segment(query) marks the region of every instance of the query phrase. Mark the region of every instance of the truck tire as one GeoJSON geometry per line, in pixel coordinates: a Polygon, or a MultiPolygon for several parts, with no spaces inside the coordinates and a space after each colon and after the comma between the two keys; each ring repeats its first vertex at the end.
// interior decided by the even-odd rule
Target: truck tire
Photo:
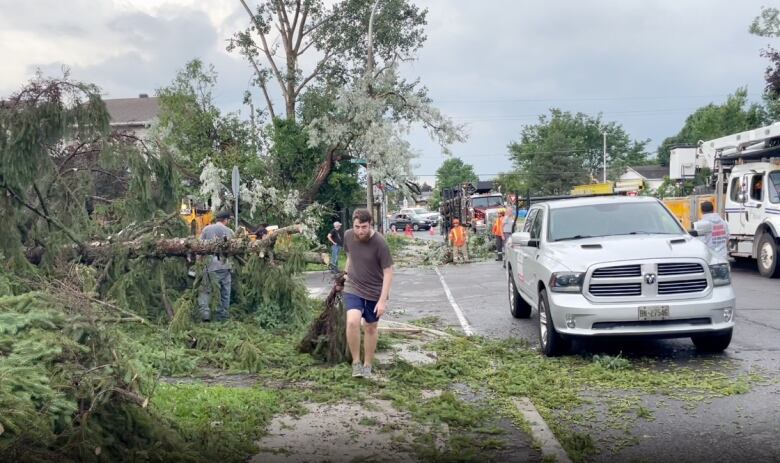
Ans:
{"type": "Polygon", "coordinates": [[[724,351],[729,345],[731,341],[733,330],[729,329],[722,332],[711,334],[692,336],[692,341],[698,350],[702,352],[715,353],[724,351]]]}
{"type": "Polygon", "coordinates": [[[760,274],[765,277],[770,278],[780,277],[780,264],[778,264],[778,254],[780,250],[774,238],[771,234],[764,232],[759,241],[757,252],[757,263],[760,274]]]}
{"type": "Polygon", "coordinates": [[[568,352],[570,345],[570,341],[560,336],[555,329],[553,321],[550,312],[548,298],[546,290],[542,289],[539,294],[539,325],[540,349],[543,354],[548,357],[553,357],[562,355],[568,352]]]}
{"type": "Polygon", "coordinates": [[[532,307],[520,295],[514,280],[511,267],[507,267],[508,285],[508,297],[510,309],[510,312],[514,318],[527,319],[531,317],[532,307]]]}

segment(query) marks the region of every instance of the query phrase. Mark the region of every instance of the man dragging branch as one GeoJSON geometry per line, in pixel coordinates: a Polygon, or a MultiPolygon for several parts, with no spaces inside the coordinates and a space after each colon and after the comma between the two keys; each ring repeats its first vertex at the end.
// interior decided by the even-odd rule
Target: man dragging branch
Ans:
{"type": "Polygon", "coordinates": [[[344,305],[347,311],[346,336],[353,363],[353,377],[371,377],[373,360],[378,340],[378,320],[385,313],[393,276],[393,262],[389,248],[383,236],[373,230],[371,213],[366,209],[357,209],[353,215],[353,227],[344,234],[344,247],[347,257],[345,272],[346,278],[343,297],[344,305]],[[360,333],[361,318],[365,321],[364,362],[360,363],[360,333]]]}

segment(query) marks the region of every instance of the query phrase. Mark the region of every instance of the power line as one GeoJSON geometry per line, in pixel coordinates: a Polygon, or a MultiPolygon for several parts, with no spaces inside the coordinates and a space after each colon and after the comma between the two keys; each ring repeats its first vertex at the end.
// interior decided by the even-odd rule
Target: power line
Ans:
{"type": "MultiPolygon", "coordinates": [[[[699,108],[680,108],[678,109],[637,110],[627,111],[622,111],[600,112],[599,115],[610,116],[649,116],[672,115],[679,113],[692,113],[699,108]]],[[[483,121],[507,121],[533,119],[535,120],[542,116],[546,115],[546,113],[542,114],[493,115],[479,116],[452,116],[452,119],[460,122],[483,121]]]]}
{"type": "Polygon", "coordinates": [[[489,99],[439,99],[433,98],[436,103],[446,102],[468,102],[472,103],[477,102],[545,102],[568,101],[616,101],[639,100],[654,100],[677,99],[692,99],[718,97],[726,97],[730,95],[728,92],[724,94],[688,95],[648,96],[623,96],[601,97],[572,97],[550,98],[511,98],[489,99]]]}
{"type": "MultiPolygon", "coordinates": [[[[530,152],[524,151],[523,154],[537,156],[535,155],[556,154],[567,154],[585,152],[601,153],[602,147],[596,148],[564,150],[546,151],[530,152]]],[[[460,153],[452,155],[452,158],[461,158],[459,159],[478,157],[508,157],[512,155],[509,153],[497,153],[493,154],[485,153],[460,153]]],[[[447,158],[447,156],[443,154],[436,154],[434,155],[426,155],[414,158],[417,159],[421,159],[437,157],[437,158],[442,157],[447,158]]],[[[657,155],[659,151],[653,151],[651,152],[645,152],[646,155],[657,155]]]]}

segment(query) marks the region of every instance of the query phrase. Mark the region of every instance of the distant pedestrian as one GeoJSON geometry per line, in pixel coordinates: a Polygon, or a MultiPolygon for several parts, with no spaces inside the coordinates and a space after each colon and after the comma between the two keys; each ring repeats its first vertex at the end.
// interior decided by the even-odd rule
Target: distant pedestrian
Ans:
{"type": "Polygon", "coordinates": [[[496,254],[497,252],[496,261],[503,261],[504,229],[504,212],[502,209],[493,225],[492,232],[495,238],[496,254]]]}
{"type": "Polygon", "coordinates": [[[331,261],[330,266],[333,273],[339,273],[339,263],[340,251],[343,246],[343,237],[342,224],[337,221],[333,223],[333,229],[328,233],[327,237],[331,244],[331,261]]]}
{"type": "Polygon", "coordinates": [[[709,201],[705,201],[701,203],[702,221],[711,223],[712,227],[712,232],[699,237],[715,254],[724,259],[728,260],[728,254],[727,245],[729,238],[729,232],[728,223],[723,220],[717,213],[714,213],[714,205],[709,201]]]}
{"type": "Polygon", "coordinates": [[[373,219],[368,209],[359,209],[354,212],[352,228],[344,234],[344,248],[347,254],[347,260],[345,268],[346,280],[343,291],[344,306],[347,311],[346,337],[352,360],[352,377],[371,377],[373,360],[378,340],[378,323],[381,316],[385,313],[393,276],[393,260],[388,246],[383,236],[372,228],[373,219]],[[365,320],[364,362],[360,363],[361,319],[365,320]]]}
{"type": "MultiPolygon", "coordinates": [[[[220,293],[220,300],[217,311],[217,321],[224,321],[228,319],[228,308],[230,304],[231,288],[231,264],[227,257],[212,255],[206,256],[207,261],[202,280],[198,301],[202,321],[207,322],[211,321],[210,300],[213,282],[218,284],[220,293]]],[[[224,240],[233,238],[234,232],[228,227],[231,217],[231,213],[227,211],[219,211],[216,216],[216,223],[206,226],[203,230],[200,237],[201,240],[224,240]]]]}
{"type": "Polygon", "coordinates": [[[413,236],[413,230],[411,224],[407,224],[405,228],[405,236],[412,238],[413,236]]]}
{"type": "Polygon", "coordinates": [[[459,219],[455,218],[452,222],[452,228],[448,236],[449,242],[452,247],[453,255],[453,263],[468,261],[468,237],[466,229],[461,225],[459,219]]]}

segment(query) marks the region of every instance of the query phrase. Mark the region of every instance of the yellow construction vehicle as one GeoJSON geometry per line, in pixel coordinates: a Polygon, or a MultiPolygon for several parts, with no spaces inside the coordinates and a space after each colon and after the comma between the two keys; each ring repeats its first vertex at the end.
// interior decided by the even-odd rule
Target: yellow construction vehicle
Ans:
{"type": "Polygon", "coordinates": [[[213,222],[213,213],[207,204],[197,201],[197,199],[191,196],[187,196],[182,202],[180,209],[180,217],[190,229],[190,236],[199,237],[202,231],[205,227],[213,222]]]}
{"type": "Polygon", "coordinates": [[[614,184],[611,182],[605,182],[607,183],[590,184],[580,185],[573,187],[570,193],[573,196],[587,195],[591,195],[612,194],[614,191],[614,184]]]}

